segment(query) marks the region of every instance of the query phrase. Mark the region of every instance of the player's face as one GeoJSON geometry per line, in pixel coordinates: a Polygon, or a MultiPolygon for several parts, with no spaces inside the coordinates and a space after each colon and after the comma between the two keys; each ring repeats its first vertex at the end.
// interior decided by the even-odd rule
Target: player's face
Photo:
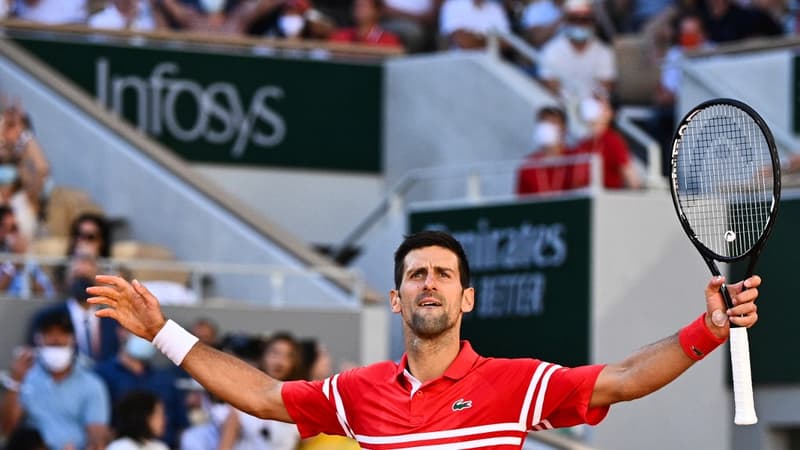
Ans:
{"type": "Polygon", "coordinates": [[[392,311],[401,314],[408,329],[416,336],[423,338],[432,338],[440,335],[449,330],[459,330],[461,314],[472,310],[474,297],[473,288],[463,288],[461,283],[457,256],[451,251],[441,247],[431,246],[414,250],[408,253],[404,259],[404,269],[400,289],[391,291],[392,311]]]}

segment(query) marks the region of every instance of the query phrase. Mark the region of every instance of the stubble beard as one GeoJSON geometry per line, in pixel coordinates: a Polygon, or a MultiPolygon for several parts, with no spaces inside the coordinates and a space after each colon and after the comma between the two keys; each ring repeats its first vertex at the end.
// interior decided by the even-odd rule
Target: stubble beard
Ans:
{"type": "Polygon", "coordinates": [[[447,315],[443,313],[436,316],[425,316],[418,311],[414,313],[409,324],[409,326],[415,335],[420,338],[427,339],[433,338],[439,336],[453,326],[449,323],[447,315]]]}

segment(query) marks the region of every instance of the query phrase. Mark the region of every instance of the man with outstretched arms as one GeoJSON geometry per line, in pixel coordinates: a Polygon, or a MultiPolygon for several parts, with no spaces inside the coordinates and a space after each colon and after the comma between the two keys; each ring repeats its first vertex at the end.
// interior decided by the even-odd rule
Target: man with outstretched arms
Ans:
{"type": "Polygon", "coordinates": [[[458,448],[521,448],[527,431],[601,422],[612,403],[640,398],[666,385],[728,338],[730,322],[750,328],[757,320],[755,301],[761,281],[757,275],[729,287],[736,306],[727,311],[719,289],[724,280],[720,277],[713,278],[705,288],[706,312],[675,334],[641,349],[623,361],[612,364],[568,368],[534,359],[489,359],[476,354],[468,342],[460,339],[461,316],[474,308],[475,294],[470,284],[469,265],[461,245],[447,233],[428,231],[408,236],[395,252],[395,288],[390,293],[391,311],[402,316],[406,352],[399,363],[383,362],[351,370],[321,381],[279,382],[244,362],[205,345],[174,322],[166,320],[155,297],[137,281],[130,283],[118,277],[97,276],[98,286],[89,288],[90,302],[109,306],[97,312],[100,317],[112,317],[133,333],[147,339],[215,395],[243,411],[259,417],[296,423],[303,439],[321,433],[345,435],[355,438],[364,449],[394,449],[458,443],[458,448]]]}

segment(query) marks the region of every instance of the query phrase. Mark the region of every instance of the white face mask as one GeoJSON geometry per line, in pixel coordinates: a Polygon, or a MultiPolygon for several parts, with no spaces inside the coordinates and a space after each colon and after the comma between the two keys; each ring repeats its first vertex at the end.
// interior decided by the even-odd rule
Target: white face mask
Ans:
{"type": "Polygon", "coordinates": [[[535,126],[533,132],[533,143],[535,148],[554,146],[560,143],[561,135],[561,131],[558,126],[550,122],[538,122],[535,126]]]}
{"type": "Polygon", "coordinates": [[[299,35],[303,28],[305,23],[304,17],[294,14],[290,15],[284,15],[279,18],[278,26],[284,35],[288,37],[293,37],[299,35]]]}
{"type": "Polygon", "coordinates": [[[72,362],[74,354],[74,350],[72,346],[40,346],[38,349],[38,356],[41,363],[49,372],[54,373],[62,372],[69,367],[72,362]]]}
{"type": "Polygon", "coordinates": [[[206,12],[212,14],[217,13],[223,10],[226,2],[226,0],[200,0],[201,5],[206,12]]]}
{"type": "Polygon", "coordinates": [[[135,335],[131,335],[126,342],[125,351],[131,357],[140,361],[148,361],[155,355],[155,347],[149,342],[135,335]]]}

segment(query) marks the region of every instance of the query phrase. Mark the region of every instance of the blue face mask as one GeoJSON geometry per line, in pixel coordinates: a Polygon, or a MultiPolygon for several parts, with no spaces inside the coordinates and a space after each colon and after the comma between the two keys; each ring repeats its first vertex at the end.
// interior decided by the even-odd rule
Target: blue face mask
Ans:
{"type": "Polygon", "coordinates": [[[575,42],[582,43],[588,41],[593,35],[593,31],[591,27],[579,25],[567,25],[564,30],[567,37],[571,40],[575,42]]]}
{"type": "Polygon", "coordinates": [[[141,361],[148,361],[155,355],[155,347],[149,342],[132,334],[128,339],[125,346],[125,352],[134,359],[141,361]]]}

